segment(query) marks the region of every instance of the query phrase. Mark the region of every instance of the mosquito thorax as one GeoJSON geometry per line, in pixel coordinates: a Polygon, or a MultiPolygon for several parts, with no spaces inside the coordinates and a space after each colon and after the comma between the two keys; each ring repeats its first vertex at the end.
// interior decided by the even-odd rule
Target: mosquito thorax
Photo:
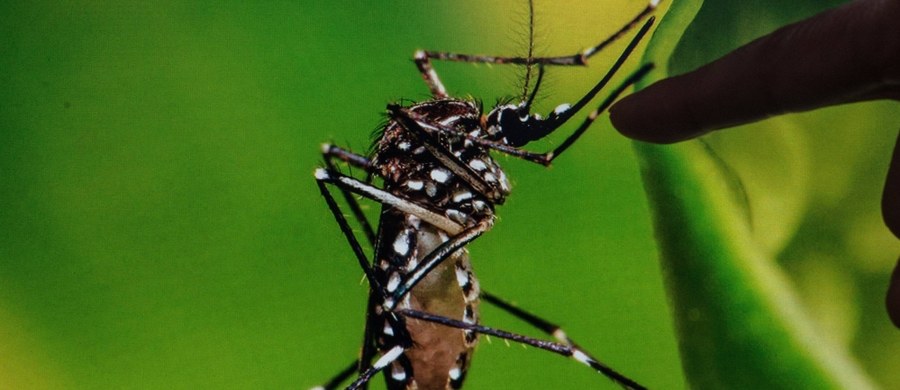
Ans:
{"type": "MultiPolygon", "coordinates": [[[[483,123],[480,105],[472,101],[457,99],[442,99],[417,103],[405,108],[410,112],[419,115],[422,119],[455,130],[458,134],[443,133],[436,137],[438,142],[465,166],[466,170],[476,175],[486,184],[488,191],[479,191],[460,177],[460,172],[456,172],[434,156],[420,139],[395,121],[390,121],[385,125],[382,136],[375,146],[375,158],[387,189],[401,193],[408,199],[426,204],[435,209],[440,210],[450,219],[465,226],[470,225],[481,216],[493,213],[493,206],[503,203],[511,188],[505,173],[486,148],[473,142],[469,138],[491,138],[483,123]]],[[[426,122],[421,126],[429,126],[426,122]]]]}

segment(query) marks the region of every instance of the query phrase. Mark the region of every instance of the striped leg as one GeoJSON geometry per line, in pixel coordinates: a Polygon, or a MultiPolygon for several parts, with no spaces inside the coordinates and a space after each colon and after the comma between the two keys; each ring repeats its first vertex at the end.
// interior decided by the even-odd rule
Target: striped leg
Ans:
{"type": "Polygon", "coordinates": [[[647,18],[658,5],[659,0],[651,0],[646,7],[620,29],[596,45],[573,55],[556,57],[538,57],[534,58],[524,57],[512,57],[473,55],[445,52],[423,51],[417,52],[416,58],[422,57],[426,62],[430,59],[461,62],[528,65],[533,64],[538,64],[568,66],[583,66],[587,64],[587,59],[599,52],[622,36],[642,21],[647,18]]]}
{"type": "MultiPolygon", "coordinates": [[[[330,144],[322,144],[322,152],[326,166],[330,170],[335,171],[336,167],[334,163],[335,159],[340,160],[351,166],[359,167],[365,170],[370,177],[377,172],[368,158],[337,146],[330,144]]],[[[348,206],[356,219],[361,226],[370,244],[374,246],[375,240],[375,232],[362,210],[357,200],[348,191],[341,189],[342,194],[348,206]]]]}
{"type": "Polygon", "coordinates": [[[585,351],[574,344],[566,343],[566,344],[537,339],[522,335],[475,324],[470,324],[465,322],[414,310],[404,309],[396,312],[406,317],[418,319],[460,329],[469,330],[479,333],[513,341],[528,345],[572,358],[592,368],[626,389],[637,390],[646,388],[638,383],[597,360],[585,351]]]}
{"type": "MultiPolygon", "coordinates": [[[[543,153],[536,153],[503,143],[470,136],[466,134],[461,134],[452,128],[438,124],[429,123],[427,119],[420,115],[405,109],[388,107],[394,110],[402,111],[402,115],[395,115],[399,118],[406,117],[412,122],[418,123],[420,128],[433,134],[440,133],[450,133],[462,137],[478,145],[529,161],[547,166],[577,140],[593,123],[601,112],[605,111],[625,90],[638,81],[654,68],[651,63],[643,66],[633,73],[605,98],[598,107],[589,114],[578,128],[557,147],[551,151],[543,153]]],[[[585,104],[592,99],[597,92],[604,87],[623,63],[623,59],[615,64],[592,90],[574,106],[563,111],[557,116],[548,125],[557,127],[569,119],[585,104]]],[[[631,42],[636,45],[637,39],[631,42]]]]}
{"type": "MultiPolygon", "coordinates": [[[[424,80],[435,99],[442,99],[448,97],[447,91],[433,67],[430,59],[448,61],[478,63],[530,65],[585,66],[589,58],[620,38],[649,16],[658,5],[659,0],[651,0],[646,7],[620,29],[596,45],[573,55],[554,57],[531,57],[531,50],[528,57],[514,57],[474,55],[456,53],[418,50],[414,55],[414,61],[424,80]]],[[[533,42],[533,32],[534,28],[533,19],[529,22],[532,33],[531,42],[533,42]]]]}

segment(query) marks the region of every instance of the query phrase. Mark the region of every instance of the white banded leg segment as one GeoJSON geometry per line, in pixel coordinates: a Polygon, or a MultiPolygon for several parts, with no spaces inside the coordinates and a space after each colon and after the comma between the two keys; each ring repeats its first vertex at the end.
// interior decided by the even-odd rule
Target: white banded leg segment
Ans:
{"type": "Polygon", "coordinates": [[[453,234],[457,234],[464,230],[462,226],[446,217],[431,211],[415,203],[397,196],[351,177],[347,176],[321,168],[315,171],[315,178],[322,182],[333,184],[339,187],[393,207],[403,212],[414,215],[438,228],[453,234]]]}
{"type": "Polygon", "coordinates": [[[373,368],[379,370],[384,368],[395,360],[404,352],[404,348],[400,346],[396,346],[387,352],[373,364],[373,368]]]}
{"type": "Polygon", "coordinates": [[[347,387],[347,390],[354,390],[359,388],[370,380],[373,375],[379,372],[396,360],[404,353],[405,349],[400,346],[395,346],[387,352],[382,355],[373,365],[361,374],[359,376],[356,381],[355,381],[347,387]]]}
{"type": "Polygon", "coordinates": [[[422,75],[434,98],[444,98],[448,97],[446,90],[439,77],[431,64],[429,57],[425,51],[419,50],[414,53],[414,62],[416,63],[417,67],[422,75]]]}

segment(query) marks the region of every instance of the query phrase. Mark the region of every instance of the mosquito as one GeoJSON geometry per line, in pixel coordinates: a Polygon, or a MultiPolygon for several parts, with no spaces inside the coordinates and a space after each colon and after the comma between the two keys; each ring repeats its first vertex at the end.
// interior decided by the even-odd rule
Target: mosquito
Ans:
{"type": "Polygon", "coordinates": [[[557,148],[545,153],[530,152],[520,147],[549,135],[573,118],[607,85],[652,26],[658,0],[653,0],[623,27],[597,45],[570,56],[533,57],[533,4],[529,0],[531,41],[528,57],[501,57],[429,51],[415,51],[414,61],[432,95],[428,100],[408,105],[388,104],[387,119],[368,157],[328,143],[321,147],[326,167],[315,170],[317,185],[365,275],[369,289],[363,344],[359,357],[327,383],[314,389],[333,389],[355,376],[346,389],[366,388],[372,376],[384,370],[388,389],[460,389],[463,384],[480,333],[547,350],[583,363],[626,389],[644,389],[641,385],[598,360],[571,340],[560,327],[480,289],[465,246],[493,227],[496,207],[511,193],[508,178],[489,152],[494,151],[546,166],[570,147],[621,94],[650,71],[653,64],[643,65],[610,93],[557,148]],[[450,97],[432,65],[432,60],[518,65],[525,67],[525,84],[518,104],[502,103],[485,112],[477,101],[450,97]],[[561,104],[545,117],[530,111],[547,66],[585,66],[587,59],[640,25],[637,31],[601,80],[573,105],[561,104]],[[496,306],[553,337],[555,341],[542,340],[481,325],[477,308],[481,300],[496,306]],[[374,248],[374,258],[370,261],[330,190],[332,186],[341,192],[349,210],[374,248]],[[377,230],[369,223],[357,199],[357,195],[382,204],[377,230]],[[366,178],[361,180],[338,172],[338,163],[364,170],[366,178]],[[529,90],[534,67],[537,71],[533,89],[529,90]],[[380,178],[383,188],[374,185],[374,177],[380,178]]]}

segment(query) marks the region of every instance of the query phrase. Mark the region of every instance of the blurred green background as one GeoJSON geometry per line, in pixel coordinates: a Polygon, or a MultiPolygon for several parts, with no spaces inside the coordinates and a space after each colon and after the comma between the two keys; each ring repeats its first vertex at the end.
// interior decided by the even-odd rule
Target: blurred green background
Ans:
{"type": "MultiPolygon", "coordinates": [[[[522,0],[491,4],[471,1],[379,4],[353,2],[182,3],[178,2],[7,2],[0,6],[0,178],[0,388],[305,388],[322,382],[356,357],[362,334],[366,290],[357,264],[314,185],[312,170],[320,165],[319,144],[327,140],[364,152],[388,102],[427,98],[427,90],[410,59],[415,48],[522,55],[526,50],[527,6],[522,0]]],[[[627,141],[601,122],[550,169],[502,158],[515,187],[495,229],[470,247],[483,287],[564,325],[570,335],[611,365],[654,388],[679,388],[682,380],[639,175],[627,141]]],[[[468,380],[471,388],[616,388],[581,365],[548,353],[483,339],[468,380]]],[[[597,42],[646,4],[638,0],[614,3],[583,2],[566,7],[538,4],[538,53],[567,55],[597,42]]],[[[482,98],[487,106],[519,91],[520,70],[502,67],[436,64],[452,94],[482,98]]],[[[555,70],[549,74],[539,108],[543,113],[563,102],[573,102],[601,76],[613,52],[596,57],[591,68],[555,70]]],[[[537,334],[496,309],[484,309],[485,324],[537,334]]],[[[534,146],[541,151],[556,144],[550,140],[534,146]]]]}
{"type": "MultiPolygon", "coordinates": [[[[320,165],[319,144],[328,141],[365,152],[388,101],[427,99],[427,90],[410,59],[415,48],[521,56],[526,50],[527,6],[519,0],[487,3],[473,1],[373,4],[357,2],[177,3],[34,2],[0,4],[0,227],[0,388],[305,388],[322,382],[356,357],[362,334],[366,288],[357,264],[314,185],[312,170],[320,165]]],[[[629,143],[602,120],[550,169],[501,157],[515,188],[494,229],[469,248],[483,287],[565,326],[568,334],[605,361],[651,388],[683,388],[683,380],[638,168],[629,143]]],[[[877,102],[794,116],[712,137],[709,141],[744,179],[760,229],[759,238],[793,275],[822,330],[860,357],[869,373],[884,384],[896,383],[896,353],[900,338],[879,313],[887,273],[900,248],[879,224],[877,200],[896,126],[895,106],[877,102]],[[760,129],[771,136],[760,141],[750,136],[760,129]]],[[[812,0],[787,4],[758,0],[705,6],[676,55],[674,65],[688,70],[786,22],[808,16],[828,5],[812,0]]],[[[467,383],[472,388],[616,388],[579,364],[544,352],[482,339],[467,383]]],[[[645,5],[641,0],[537,3],[538,54],[570,54],[598,41],[645,5]]],[[[480,97],[488,107],[498,98],[517,95],[522,72],[514,68],[440,63],[435,65],[452,95],[480,97]]],[[[543,112],[581,97],[624,45],[594,58],[587,69],[552,69],[537,104],[543,112]]],[[[529,334],[536,333],[498,310],[484,308],[483,323],[529,334]]],[[[556,137],[532,146],[542,151],[561,141],[556,137]]]]}
{"type": "MultiPolygon", "coordinates": [[[[735,203],[742,206],[738,212],[745,216],[754,253],[784,271],[797,294],[779,299],[784,305],[811,319],[810,323],[792,324],[816,333],[815,345],[826,352],[826,362],[843,364],[834,371],[853,370],[854,363],[860,363],[862,377],[868,376],[874,385],[894,390],[900,381],[900,333],[889,322],[883,304],[889,276],[900,252],[900,245],[883,224],[880,213],[881,193],[891,154],[900,126],[897,102],[882,101],[832,107],[805,113],[782,116],[706,136],[703,140],[730,177],[735,203]],[[851,358],[845,365],[841,359],[845,354],[851,358]]],[[[812,0],[785,2],[775,0],[707,1],[683,36],[670,63],[670,71],[675,74],[693,69],[783,25],[800,20],[843,2],[812,0]]],[[[721,372],[707,376],[728,382],[729,374],[721,372]]],[[[761,351],[770,353],[772,362],[787,358],[772,351],[761,351]]],[[[780,379],[775,378],[761,382],[777,383],[780,379]]],[[[854,55],[835,52],[836,56],[854,55]]],[[[746,324],[747,329],[760,324],[746,324]]],[[[740,289],[734,285],[723,289],[740,289]]]]}

